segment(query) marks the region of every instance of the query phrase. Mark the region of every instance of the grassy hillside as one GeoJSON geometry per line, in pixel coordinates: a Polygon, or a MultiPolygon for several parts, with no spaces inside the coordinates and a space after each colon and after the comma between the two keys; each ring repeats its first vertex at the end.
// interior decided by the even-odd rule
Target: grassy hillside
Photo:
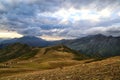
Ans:
{"type": "Polygon", "coordinates": [[[37,51],[35,48],[33,51],[32,47],[29,46],[24,44],[16,43],[11,45],[10,45],[2,49],[0,49],[0,62],[3,62],[8,61],[12,59],[17,59],[21,56],[24,56],[25,58],[29,58],[35,55],[37,51]]]}
{"type": "Polygon", "coordinates": [[[10,45],[0,50],[0,80],[119,80],[120,78],[120,57],[115,57],[102,60],[103,59],[92,59],[86,56],[87,55],[80,54],[77,52],[63,45],[58,45],[50,47],[46,47],[42,48],[38,47],[31,47],[27,45],[23,44],[15,43],[17,44],[10,45]]]}
{"type": "Polygon", "coordinates": [[[9,80],[7,79],[12,80],[119,80],[120,78],[120,56],[116,56],[118,57],[114,57],[99,61],[88,63],[86,63],[86,60],[80,61],[80,63],[76,65],[67,67],[65,67],[62,69],[58,68],[50,70],[34,71],[30,71],[23,74],[21,73],[24,71],[17,73],[17,72],[13,75],[5,77],[3,75],[0,79],[1,80],[9,80]]]}
{"type": "Polygon", "coordinates": [[[18,43],[17,43],[10,45],[2,49],[0,49],[0,62],[3,62],[8,61],[13,59],[22,60],[30,60],[28,59],[33,60],[41,59],[46,60],[46,58],[49,59],[69,59],[67,58],[72,59],[78,59],[76,58],[82,59],[87,58],[85,55],[77,53],[76,51],[72,50],[69,48],[63,45],[59,45],[50,47],[38,48],[40,47],[31,47],[27,45],[18,43]]]}
{"type": "Polygon", "coordinates": [[[76,60],[80,60],[87,59],[88,57],[82,54],[79,54],[75,51],[70,49],[63,45],[59,45],[50,47],[38,48],[40,47],[31,47],[23,44],[15,43],[17,44],[10,45],[5,48],[1,49],[0,52],[0,62],[1,60],[0,67],[0,73],[2,73],[4,75],[11,75],[11,73],[21,72],[25,70],[26,71],[43,70],[48,69],[52,69],[60,67],[61,68],[65,66],[70,66],[75,65],[79,63],[80,62],[76,60]]]}

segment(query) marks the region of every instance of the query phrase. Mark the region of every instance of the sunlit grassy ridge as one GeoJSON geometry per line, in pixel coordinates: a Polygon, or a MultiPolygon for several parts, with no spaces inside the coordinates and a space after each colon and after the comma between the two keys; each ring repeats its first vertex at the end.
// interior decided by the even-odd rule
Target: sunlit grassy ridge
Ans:
{"type": "Polygon", "coordinates": [[[2,49],[0,49],[0,62],[3,62],[8,61],[13,59],[17,59],[18,61],[18,59],[22,60],[26,59],[26,60],[30,58],[38,58],[42,59],[49,58],[55,59],[53,58],[64,58],[62,59],[67,58],[72,58],[70,59],[74,58],[78,58],[83,59],[86,57],[87,58],[85,55],[77,53],[76,51],[72,50],[69,48],[63,45],[59,45],[51,47],[46,47],[42,48],[36,47],[38,48],[28,46],[28,45],[18,43],[14,43],[16,44],[10,45],[2,49]]]}
{"type": "Polygon", "coordinates": [[[3,74],[0,76],[5,75],[11,75],[18,72],[19,74],[19,72],[23,72],[24,70],[29,72],[30,71],[43,70],[48,69],[52,69],[66,66],[70,66],[75,65],[79,63],[80,62],[76,60],[80,60],[87,59],[88,57],[82,54],[77,53],[76,51],[72,50],[69,48],[63,45],[59,45],[50,47],[38,48],[40,47],[31,47],[24,44],[16,43],[17,44],[10,45],[5,48],[1,49],[0,52],[0,58],[1,56],[0,61],[1,59],[0,68],[0,72],[3,74]]]}

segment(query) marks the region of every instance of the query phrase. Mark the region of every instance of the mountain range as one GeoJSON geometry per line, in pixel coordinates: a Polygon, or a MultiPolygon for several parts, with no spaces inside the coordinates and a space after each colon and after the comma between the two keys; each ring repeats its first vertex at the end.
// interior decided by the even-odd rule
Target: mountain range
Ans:
{"type": "Polygon", "coordinates": [[[32,36],[26,36],[19,38],[11,39],[2,41],[1,43],[0,54],[0,80],[9,80],[7,79],[14,80],[58,80],[56,79],[65,80],[80,80],[78,79],[87,80],[99,80],[114,80],[112,79],[119,80],[120,78],[120,68],[119,70],[120,62],[120,37],[107,36],[99,34],[97,35],[91,35],[84,37],[76,39],[68,40],[52,41],[48,41],[32,36]]]}
{"type": "Polygon", "coordinates": [[[25,37],[11,39],[2,41],[1,44],[1,48],[3,45],[3,47],[11,44],[18,43],[26,44],[30,46],[39,47],[37,46],[43,47],[44,46],[48,46],[49,42],[50,41],[43,40],[43,39],[32,36],[23,36],[25,37]]]}
{"type": "Polygon", "coordinates": [[[68,40],[52,41],[47,41],[40,38],[39,38],[32,36],[25,36],[21,38],[17,38],[8,40],[5,40],[1,42],[0,47],[3,47],[11,44],[18,43],[27,44],[28,46],[39,47],[45,47],[50,46],[63,44],[68,47],[74,50],[79,52],[80,53],[89,55],[87,56],[95,57],[93,56],[97,57],[95,56],[100,57],[108,57],[113,56],[120,55],[120,37],[107,36],[100,34],[96,34],[98,35],[91,35],[84,37],[76,39],[68,40]]]}
{"type": "Polygon", "coordinates": [[[67,41],[63,42],[66,43],[67,46],[71,48],[84,54],[86,54],[90,56],[104,57],[108,57],[113,56],[120,55],[120,37],[107,36],[99,34],[95,35],[92,35],[80,38],[81,39],[78,39],[67,41]]]}

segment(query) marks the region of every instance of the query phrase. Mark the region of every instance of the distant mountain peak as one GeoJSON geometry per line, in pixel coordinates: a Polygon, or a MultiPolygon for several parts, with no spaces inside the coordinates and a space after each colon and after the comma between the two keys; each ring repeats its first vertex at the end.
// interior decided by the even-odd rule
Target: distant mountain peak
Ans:
{"type": "Polygon", "coordinates": [[[33,38],[42,39],[34,36],[24,36],[20,38],[33,38]]]}
{"type": "Polygon", "coordinates": [[[94,35],[89,35],[86,37],[108,37],[105,35],[101,34],[98,34],[94,35]]]}
{"type": "Polygon", "coordinates": [[[20,38],[16,38],[9,40],[2,41],[2,44],[6,45],[5,46],[10,44],[19,43],[26,44],[30,46],[38,46],[42,47],[43,46],[47,46],[48,44],[49,43],[45,40],[34,36],[24,36],[20,38]]]}

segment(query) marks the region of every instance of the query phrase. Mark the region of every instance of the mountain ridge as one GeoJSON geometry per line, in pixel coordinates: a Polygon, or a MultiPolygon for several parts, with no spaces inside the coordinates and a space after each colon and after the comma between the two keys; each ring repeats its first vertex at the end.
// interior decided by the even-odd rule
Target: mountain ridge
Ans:
{"type": "Polygon", "coordinates": [[[39,38],[32,36],[24,36],[20,38],[9,39],[11,40],[5,40],[1,42],[1,46],[2,45],[6,46],[10,44],[19,43],[26,44],[30,46],[35,46],[33,47],[37,46],[35,47],[42,46],[40,47],[46,46],[50,43],[49,42],[40,38],[39,38]]]}
{"type": "Polygon", "coordinates": [[[63,44],[72,49],[79,52],[80,53],[86,54],[90,56],[104,57],[108,57],[113,56],[120,55],[120,39],[119,35],[118,37],[111,36],[107,36],[100,34],[96,34],[98,35],[89,35],[85,37],[75,39],[69,40],[67,40],[63,39],[65,40],[53,41],[47,41],[43,39],[32,36],[25,36],[20,38],[10,39],[12,40],[7,40],[3,41],[1,45],[0,46],[1,47],[7,46],[7,45],[16,43],[16,42],[29,45],[29,46],[38,47],[44,47],[58,45],[63,44]]]}
{"type": "Polygon", "coordinates": [[[82,53],[86,54],[92,56],[90,55],[95,56],[97,56],[106,57],[120,55],[120,37],[106,36],[100,34],[98,35],[94,35],[85,37],[78,39],[72,40],[68,42],[63,42],[66,43],[67,46],[82,53]]]}
{"type": "Polygon", "coordinates": [[[76,52],[73,50],[63,45],[59,45],[48,47],[41,48],[37,47],[32,47],[25,44],[18,43],[14,43],[16,44],[9,45],[2,49],[0,49],[0,62],[8,61],[13,59],[17,59],[24,60],[31,59],[31,58],[36,60],[36,59],[40,60],[39,59],[45,60],[43,59],[50,59],[48,58],[52,59],[57,58],[63,59],[61,58],[73,59],[77,59],[77,58],[81,59],[88,58],[84,56],[86,55],[81,54],[81,55],[76,52]]]}

